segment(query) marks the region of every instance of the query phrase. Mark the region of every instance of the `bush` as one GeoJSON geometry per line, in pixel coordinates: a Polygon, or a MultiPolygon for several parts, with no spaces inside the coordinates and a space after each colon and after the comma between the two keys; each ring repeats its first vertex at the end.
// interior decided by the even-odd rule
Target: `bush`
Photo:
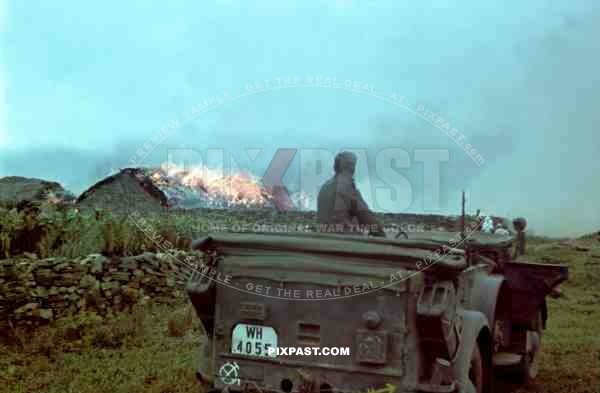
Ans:
{"type": "Polygon", "coordinates": [[[165,242],[169,242],[177,249],[190,250],[192,238],[198,234],[197,228],[206,222],[206,218],[192,217],[183,214],[171,215],[149,214],[144,218],[147,226],[142,228],[125,216],[121,216],[98,210],[90,214],[81,213],[76,207],[68,207],[47,203],[34,210],[3,209],[0,213],[0,258],[7,258],[27,252],[38,254],[41,258],[54,257],[65,257],[69,258],[96,253],[101,253],[108,256],[119,256],[138,255],[146,251],[159,252],[172,247],[166,247],[165,242]],[[153,228],[152,233],[143,233],[149,226],[153,228]]]}
{"type": "Polygon", "coordinates": [[[15,208],[9,210],[3,209],[4,210],[0,216],[0,251],[3,257],[8,258],[14,248],[15,241],[17,238],[18,233],[24,229],[25,225],[24,215],[15,208]]]}

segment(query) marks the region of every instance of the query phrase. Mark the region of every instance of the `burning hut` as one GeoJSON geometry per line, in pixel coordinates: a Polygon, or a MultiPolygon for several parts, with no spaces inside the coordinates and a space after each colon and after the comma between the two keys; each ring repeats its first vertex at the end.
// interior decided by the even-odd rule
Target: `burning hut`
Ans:
{"type": "Polygon", "coordinates": [[[78,198],[77,202],[82,209],[91,208],[100,208],[117,213],[150,212],[162,212],[169,208],[180,209],[205,208],[259,208],[266,207],[271,204],[269,196],[255,179],[246,175],[227,176],[219,175],[206,168],[198,168],[191,170],[185,170],[175,167],[168,168],[164,165],[158,168],[126,168],[100,181],[87,190],[78,198]]]}

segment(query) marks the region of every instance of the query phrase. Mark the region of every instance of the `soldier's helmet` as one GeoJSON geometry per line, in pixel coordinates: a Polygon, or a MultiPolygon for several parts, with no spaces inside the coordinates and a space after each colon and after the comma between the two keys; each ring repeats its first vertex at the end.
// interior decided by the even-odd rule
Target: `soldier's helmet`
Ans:
{"type": "Polygon", "coordinates": [[[346,151],[342,151],[336,155],[334,165],[334,169],[335,173],[346,172],[354,173],[357,161],[357,157],[354,153],[346,151]]]}

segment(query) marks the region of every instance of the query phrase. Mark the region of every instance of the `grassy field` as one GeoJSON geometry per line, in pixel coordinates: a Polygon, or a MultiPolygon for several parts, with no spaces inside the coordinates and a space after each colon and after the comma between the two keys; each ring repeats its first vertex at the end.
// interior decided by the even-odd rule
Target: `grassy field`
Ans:
{"type": "MultiPolygon", "coordinates": [[[[549,315],[547,330],[543,332],[540,371],[534,384],[511,390],[516,393],[534,392],[538,393],[600,393],[600,240],[594,239],[571,241],[540,241],[530,242],[527,259],[532,262],[551,262],[567,264],[570,270],[570,280],[561,286],[564,295],[561,299],[548,299],[549,315]]],[[[508,385],[501,391],[511,391],[508,385]]]]}
{"type": "MultiPolygon", "coordinates": [[[[93,315],[84,315],[40,331],[32,337],[19,333],[17,341],[0,346],[0,392],[53,392],[57,393],[120,392],[190,393],[198,390],[194,375],[196,365],[199,360],[198,347],[202,328],[195,319],[190,307],[182,300],[180,307],[152,305],[104,322],[93,315]]],[[[600,272],[600,241],[591,238],[586,240],[568,241],[530,240],[527,259],[533,262],[551,261],[568,264],[570,268],[570,280],[562,286],[564,297],[557,299],[549,299],[549,323],[542,340],[542,352],[539,376],[534,384],[518,388],[506,385],[500,387],[500,392],[533,393],[600,393],[600,272]]]]}

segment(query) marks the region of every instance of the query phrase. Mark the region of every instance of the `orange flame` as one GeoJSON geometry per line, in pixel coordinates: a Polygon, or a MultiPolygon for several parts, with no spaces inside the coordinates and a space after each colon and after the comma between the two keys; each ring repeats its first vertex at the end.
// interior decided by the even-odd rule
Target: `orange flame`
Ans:
{"type": "MultiPolygon", "coordinates": [[[[224,169],[212,169],[205,166],[199,166],[188,168],[170,163],[164,163],[158,168],[153,170],[149,175],[154,184],[163,191],[171,202],[182,207],[192,207],[199,204],[204,207],[238,207],[257,208],[274,207],[273,200],[279,198],[277,190],[266,190],[259,178],[251,173],[243,172],[238,174],[224,175],[224,169]]],[[[296,192],[290,196],[296,208],[303,210],[311,208],[311,199],[306,193],[296,192]]]]}

